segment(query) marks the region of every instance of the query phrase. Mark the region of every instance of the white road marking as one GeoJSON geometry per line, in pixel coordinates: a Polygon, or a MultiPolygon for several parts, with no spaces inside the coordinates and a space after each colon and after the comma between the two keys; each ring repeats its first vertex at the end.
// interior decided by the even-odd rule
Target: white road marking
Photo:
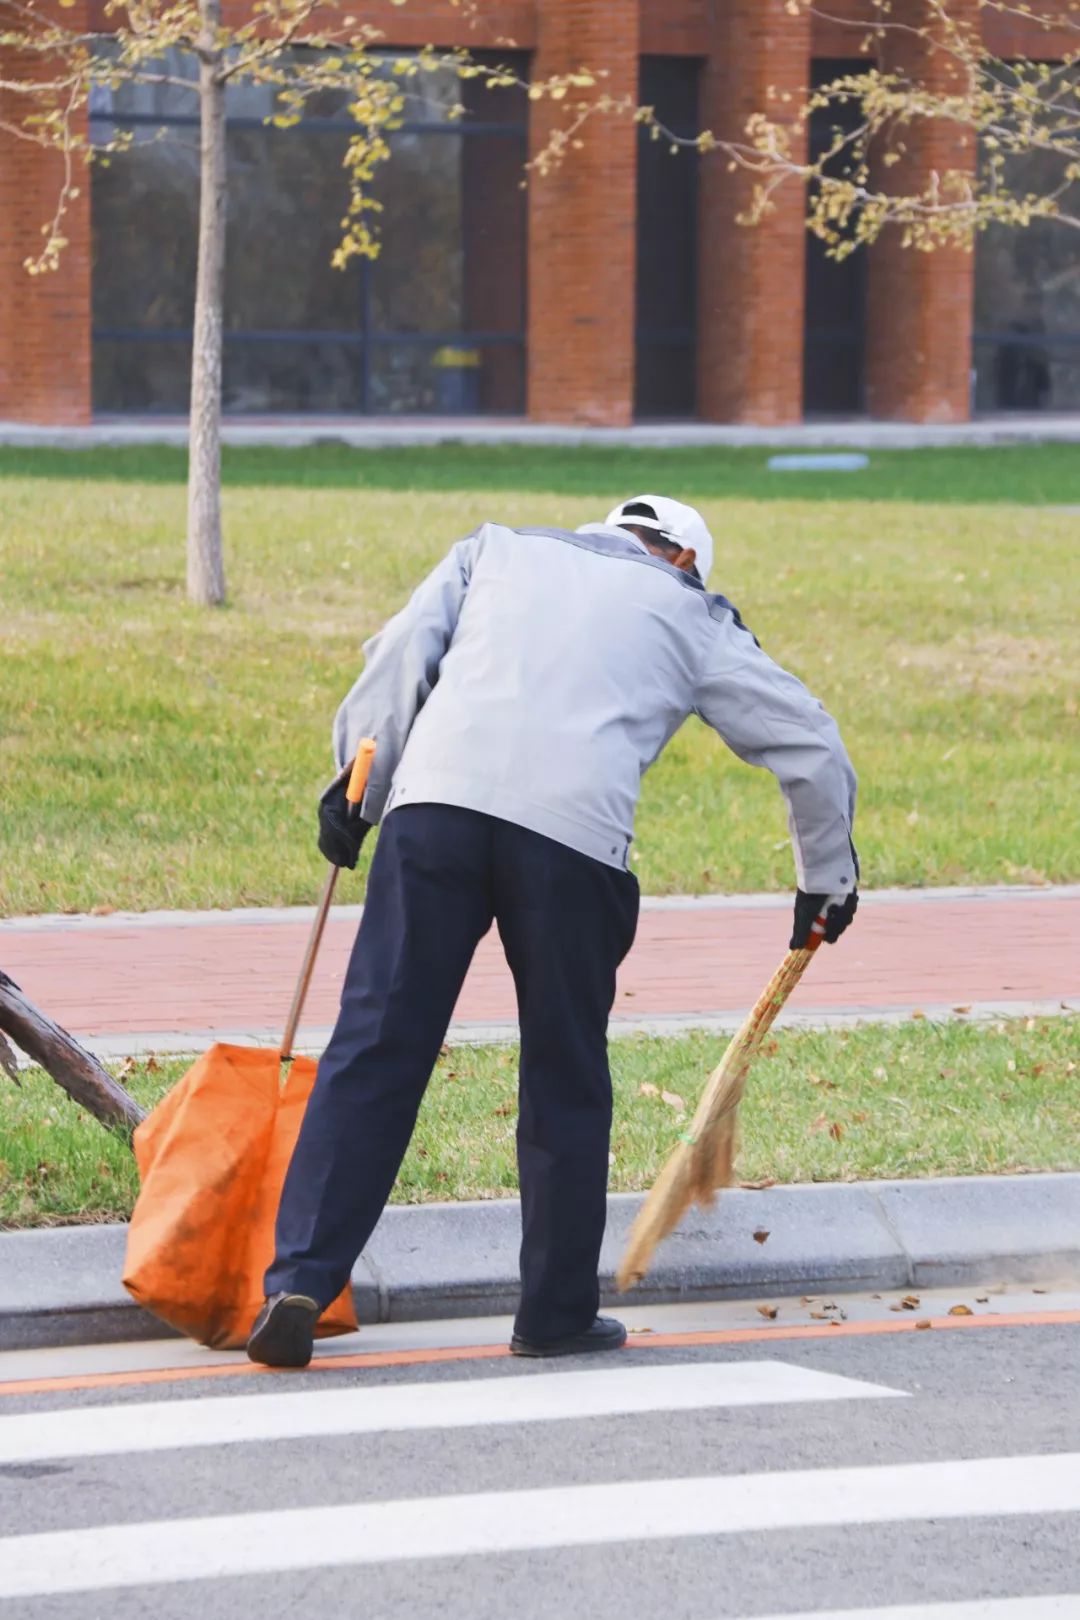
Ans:
{"type": "Polygon", "coordinates": [[[762,1404],[898,1397],[902,1391],[781,1362],[759,1361],[565,1371],[359,1388],[210,1397],[195,1403],[166,1401],[78,1408],[0,1417],[0,1464],[353,1434],[557,1421],[762,1404]]]}
{"type": "Polygon", "coordinates": [[[1066,1595],[980,1600],[810,1612],[762,1617],[762,1620],[1080,1620],[1080,1595],[1066,1595]]]}
{"type": "Polygon", "coordinates": [[[0,1540],[0,1599],[318,1568],[720,1535],[803,1527],[1080,1512],[1080,1453],[828,1470],[797,1471],[512,1491],[139,1523],[17,1536],[0,1540]]]}

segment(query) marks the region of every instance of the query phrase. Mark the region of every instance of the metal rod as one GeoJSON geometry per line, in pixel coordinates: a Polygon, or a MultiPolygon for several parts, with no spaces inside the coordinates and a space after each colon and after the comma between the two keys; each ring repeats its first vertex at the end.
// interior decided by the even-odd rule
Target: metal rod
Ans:
{"type": "Polygon", "coordinates": [[[283,1063],[291,1062],[293,1057],[293,1045],[312,976],[314,967],[340,870],[337,866],[331,865],[327,874],[295,990],[282,1042],[280,1055],[283,1063]]]}

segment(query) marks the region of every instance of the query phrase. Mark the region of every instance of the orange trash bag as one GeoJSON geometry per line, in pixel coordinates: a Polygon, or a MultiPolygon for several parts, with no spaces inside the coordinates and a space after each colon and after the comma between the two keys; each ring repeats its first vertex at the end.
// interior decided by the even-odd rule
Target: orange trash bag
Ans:
{"type": "MultiPolygon", "coordinates": [[[[215,1349],[243,1348],[263,1300],[263,1276],[274,1255],[276,1214],[285,1178],[318,1067],[312,1059],[291,1057],[293,1042],[338,875],[333,865],[325,881],[280,1052],[215,1043],[194,1065],[136,1129],[133,1143],[142,1186],[130,1222],[123,1283],[138,1303],[177,1330],[215,1349]]],[[[348,1285],[318,1320],[316,1335],[322,1337],[355,1331],[358,1325],[348,1285]]],[[[346,789],[353,812],[362,800],[375,744],[368,738],[360,743],[346,789]]]]}
{"type": "MultiPolygon", "coordinates": [[[[138,1303],[171,1326],[214,1349],[243,1348],[263,1300],[263,1275],[273,1258],[275,1219],[285,1176],[316,1074],[314,1060],[294,1058],[281,1084],[281,1058],[278,1052],[217,1044],[204,1054],[139,1126],[133,1140],[142,1188],[130,1224],[123,1283],[138,1303]]],[[[351,1332],[358,1326],[350,1288],[346,1288],[318,1321],[319,1337],[351,1332]]]]}

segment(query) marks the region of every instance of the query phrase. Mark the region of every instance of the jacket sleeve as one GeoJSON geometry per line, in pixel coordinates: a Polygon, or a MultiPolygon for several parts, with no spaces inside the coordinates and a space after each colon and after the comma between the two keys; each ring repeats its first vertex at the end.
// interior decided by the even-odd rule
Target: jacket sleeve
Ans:
{"type": "Polygon", "coordinates": [[[835,722],[799,680],[773,662],[729,611],[713,621],[710,644],[697,691],[695,710],[740,758],[750,764],[767,768],[777,779],[786,800],[799,888],[810,893],[837,894],[852,890],[858,877],[851,837],[855,809],[856,777],[835,722]]]}
{"type": "Polygon", "coordinates": [[[380,819],[412,725],[438,679],[441,662],[451,642],[465,598],[482,531],[478,531],[457,544],[439,566],[419,586],[405,607],[364,645],[365,668],[337,712],[333,727],[333,751],[339,769],[354,757],[359,740],[366,735],[376,738],[377,750],[361,813],[372,824],[380,819]]]}

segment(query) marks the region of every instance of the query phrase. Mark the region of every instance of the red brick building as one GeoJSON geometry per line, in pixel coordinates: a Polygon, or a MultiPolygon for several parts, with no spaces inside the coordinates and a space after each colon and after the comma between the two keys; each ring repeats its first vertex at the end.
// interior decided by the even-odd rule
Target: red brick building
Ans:
{"type": "MultiPolygon", "coordinates": [[[[1072,233],[1045,224],[1025,233],[990,232],[975,253],[910,254],[890,239],[836,267],[805,233],[801,196],[790,187],[765,225],[751,231],[735,224],[747,183],[720,159],[673,158],[624,119],[593,126],[583,149],[555,175],[521,190],[522,160],[543,141],[551,109],[512,92],[469,91],[469,117],[458,123],[445,114],[462,87],[433,81],[409,116],[382,179],[384,255],[374,267],[328,268],[342,203],[343,108],[329,102],[300,130],[271,130],[260,94],[239,86],[230,105],[230,228],[225,407],[236,414],[524,414],[537,421],[618,425],[656,417],[777,425],[823,416],[956,423],[978,410],[1080,409],[1080,282],[1072,233]]],[[[0,420],[76,424],[105,416],[183,413],[191,316],[197,188],[192,99],[179,91],[99,94],[90,111],[96,124],[136,130],[135,150],[94,175],[69,220],[70,245],[59,274],[29,279],[21,264],[37,247],[57,186],[56,161],[25,143],[0,139],[0,420]]],[[[443,0],[373,1],[358,8],[398,49],[431,42],[501,51],[512,37],[522,72],[542,76],[585,64],[606,66],[612,90],[655,105],[672,126],[737,138],[769,87],[795,95],[857,54],[859,34],[849,26],[790,17],[782,0],[485,0],[479,29],[443,0]]],[[[974,159],[945,127],[927,132],[905,159],[911,176],[974,159]]],[[[1055,56],[1067,43],[987,13],[996,53],[1055,56]]],[[[832,18],[854,17],[860,0],[830,0],[832,18]]],[[[895,0],[915,14],[923,0],[895,0]]]]}

